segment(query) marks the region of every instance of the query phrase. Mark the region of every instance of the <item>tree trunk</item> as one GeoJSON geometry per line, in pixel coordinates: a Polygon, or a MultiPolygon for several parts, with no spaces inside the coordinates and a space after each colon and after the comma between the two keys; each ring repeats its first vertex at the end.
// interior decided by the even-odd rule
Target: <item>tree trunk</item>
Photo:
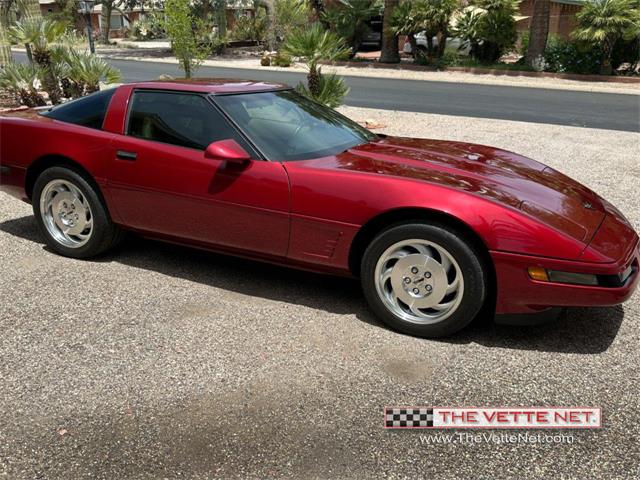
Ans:
{"type": "Polygon", "coordinates": [[[603,53],[602,60],[600,66],[600,75],[611,75],[613,72],[611,59],[612,55],[613,47],[615,42],[607,39],[603,43],[603,53]]]}
{"type": "Polygon", "coordinates": [[[2,68],[13,61],[9,41],[7,35],[7,30],[9,22],[8,15],[9,17],[10,2],[0,2],[0,68],[2,68]]]}
{"type": "Polygon", "coordinates": [[[101,17],[101,23],[102,21],[101,30],[101,43],[105,45],[109,45],[110,23],[111,16],[113,9],[113,2],[102,2],[101,17]]]}
{"type": "Polygon", "coordinates": [[[308,87],[309,91],[314,98],[319,96],[320,92],[320,73],[315,65],[311,65],[309,72],[307,76],[308,83],[308,87]]]}
{"type": "Polygon", "coordinates": [[[381,55],[379,61],[382,63],[400,63],[400,58],[398,42],[398,36],[391,31],[390,27],[391,17],[395,8],[396,8],[400,0],[385,0],[385,4],[383,22],[382,47],[381,55]]]}
{"type": "Polygon", "coordinates": [[[543,58],[548,36],[549,28],[550,4],[550,0],[534,0],[532,17],[530,26],[529,43],[525,58],[526,63],[533,68],[540,69],[542,65],[541,58],[543,58]]]}
{"type": "Polygon", "coordinates": [[[448,35],[448,30],[445,28],[444,30],[440,32],[440,33],[436,55],[437,58],[442,58],[445,52],[446,48],[447,41],[448,35]]]}

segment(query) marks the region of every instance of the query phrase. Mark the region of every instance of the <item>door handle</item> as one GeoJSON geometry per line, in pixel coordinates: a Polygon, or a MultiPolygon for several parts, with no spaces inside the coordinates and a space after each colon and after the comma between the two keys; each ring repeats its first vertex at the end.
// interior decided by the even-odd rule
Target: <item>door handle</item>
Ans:
{"type": "Polygon", "coordinates": [[[120,150],[116,151],[116,156],[118,159],[130,161],[135,161],[137,157],[137,153],[128,151],[120,150]]]}

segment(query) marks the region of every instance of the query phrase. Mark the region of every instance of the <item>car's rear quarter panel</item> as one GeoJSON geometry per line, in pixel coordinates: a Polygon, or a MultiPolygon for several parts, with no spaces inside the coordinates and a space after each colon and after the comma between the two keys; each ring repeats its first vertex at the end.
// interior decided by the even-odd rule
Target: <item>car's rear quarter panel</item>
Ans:
{"type": "Polygon", "coordinates": [[[10,116],[2,117],[0,125],[0,163],[8,173],[2,176],[1,182],[3,191],[26,200],[25,184],[27,169],[36,162],[53,162],[55,158],[66,158],[78,164],[87,171],[102,188],[105,182],[107,158],[113,133],[97,130],[57,121],[44,117],[33,111],[26,111],[10,116]]]}

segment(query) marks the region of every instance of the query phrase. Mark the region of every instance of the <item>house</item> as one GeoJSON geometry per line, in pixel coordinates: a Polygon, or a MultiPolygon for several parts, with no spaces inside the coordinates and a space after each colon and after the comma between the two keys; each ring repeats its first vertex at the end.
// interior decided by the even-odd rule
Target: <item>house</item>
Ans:
{"type": "MultiPolygon", "coordinates": [[[[549,34],[559,36],[568,39],[576,24],[575,15],[581,10],[584,0],[551,0],[550,13],[549,34]]],[[[534,0],[522,0],[519,6],[520,10],[520,14],[526,18],[517,23],[518,32],[521,33],[529,30],[533,8],[534,0]]]]}
{"type": "MultiPolygon", "coordinates": [[[[121,38],[127,35],[131,23],[145,16],[145,10],[138,5],[130,10],[120,11],[115,9],[112,11],[110,23],[110,38],[121,38]]],[[[253,0],[228,0],[226,8],[227,26],[229,29],[233,28],[237,15],[254,15],[254,4],[253,0]]],[[[98,4],[93,7],[91,18],[93,31],[97,35],[102,29],[103,24],[102,11],[102,5],[98,4]]],[[[61,11],[61,5],[55,0],[39,0],[41,12],[45,15],[52,13],[57,13],[61,11]]],[[[81,18],[76,26],[77,31],[83,31],[87,28],[84,19],[81,18]]]]}

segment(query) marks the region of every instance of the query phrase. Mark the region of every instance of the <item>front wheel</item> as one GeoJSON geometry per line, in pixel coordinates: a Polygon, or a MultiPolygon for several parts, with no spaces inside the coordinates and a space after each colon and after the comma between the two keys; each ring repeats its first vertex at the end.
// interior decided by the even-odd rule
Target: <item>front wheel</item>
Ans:
{"type": "Polygon", "coordinates": [[[449,226],[441,224],[416,224],[397,225],[384,231],[373,240],[364,253],[361,268],[361,280],[364,293],[372,309],[390,327],[407,334],[423,337],[439,337],[453,334],[471,322],[483,306],[487,292],[487,277],[477,248],[465,236],[449,226]]]}

